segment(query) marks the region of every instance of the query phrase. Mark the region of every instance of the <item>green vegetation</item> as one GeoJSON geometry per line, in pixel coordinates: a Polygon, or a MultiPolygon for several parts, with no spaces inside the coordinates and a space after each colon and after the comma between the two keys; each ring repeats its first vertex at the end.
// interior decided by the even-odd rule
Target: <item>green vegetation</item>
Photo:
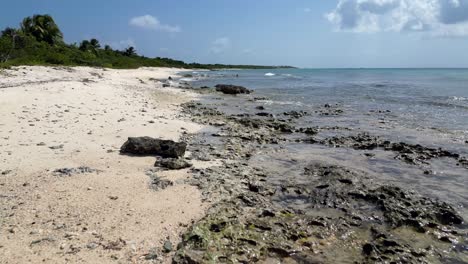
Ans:
{"type": "Polygon", "coordinates": [[[68,44],[63,41],[63,34],[58,26],[50,15],[35,15],[33,16],[24,18],[20,25],[19,29],[8,27],[1,32],[0,39],[0,68],[4,67],[24,65],[55,65],[78,66],[88,66],[114,68],[136,68],[145,66],[150,67],[171,67],[188,68],[211,69],[234,68],[248,68],[252,69],[281,68],[288,66],[266,66],[244,65],[205,64],[193,63],[186,63],[182,61],[168,58],[150,58],[138,55],[134,47],[129,47],[124,50],[114,50],[107,44],[103,48],[97,39],[84,40],[79,44],[68,44]]]}

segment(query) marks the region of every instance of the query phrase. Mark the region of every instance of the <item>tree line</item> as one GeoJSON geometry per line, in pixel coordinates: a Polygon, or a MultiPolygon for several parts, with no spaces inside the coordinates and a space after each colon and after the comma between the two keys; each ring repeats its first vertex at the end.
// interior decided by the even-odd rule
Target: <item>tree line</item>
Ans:
{"type": "Polygon", "coordinates": [[[134,47],[130,46],[122,50],[113,49],[111,46],[107,45],[102,46],[98,39],[93,38],[89,40],[84,40],[79,43],[69,44],[65,43],[63,39],[63,33],[50,15],[34,15],[23,19],[20,24],[19,28],[7,27],[1,31],[0,40],[0,67],[5,67],[23,65],[54,65],[77,66],[85,66],[117,68],[160,67],[194,68],[205,69],[236,68],[279,68],[274,66],[238,65],[186,63],[184,61],[158,57],[154,58],[150,58],[139,55],[134,47]]]}

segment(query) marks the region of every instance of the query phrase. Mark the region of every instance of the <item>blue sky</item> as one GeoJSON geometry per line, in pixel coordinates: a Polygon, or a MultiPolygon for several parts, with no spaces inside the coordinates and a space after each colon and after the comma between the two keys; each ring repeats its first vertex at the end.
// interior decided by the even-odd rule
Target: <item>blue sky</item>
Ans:
{"type": "Polygon", "coordinates": [[[120,49],[133,44],[139,53],[150,57],[157,56],[179,59],[189,62],[243,64],[291,65],[301,67],[325,68],[360,67],[468,67],[468,0],[235,0],[179,0],[175,1],[149,0],[88,0],[74,1],[52,0],[17,0],[4,2],[0,11],[0,27],[17,26],[23,17],[38,13],[51,14],[62,29],[66,41],[70,43],[93,37],[120,49]]]}

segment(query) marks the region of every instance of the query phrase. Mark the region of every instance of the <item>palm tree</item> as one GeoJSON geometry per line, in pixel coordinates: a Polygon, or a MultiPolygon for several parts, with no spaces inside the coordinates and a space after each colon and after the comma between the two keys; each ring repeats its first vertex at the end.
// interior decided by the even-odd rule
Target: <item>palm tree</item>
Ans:
{"type": "Polygon", "coordinates": [[[128,56],[132,56],[136,55],[136,51],[134,47],[131,46],[126,49],[125,50],[123,53],[123,55],[128,56]]]}
{"type": "Polygon", "coordinates": [[[96,39],[94,38],[90,40],[83,40],[80,44],[79,48],[81,51],[85,51],[94,53],[94,54],[98,55],[98,51],[101,46],[99,43],[100,42],[96,39]]]}
{"type": "Polygon", "coordinates": [[[31,34],[31,33],[33,30],[33,21],[31,17],[25,17],[21,23],[20,24],[21,31],[25,34],[31,34]]]}
{"type": "Polygon", "coordinates": [[[63,42],[63,35],[53,18],[49,15],[34,15],[32,18],[28,17],[24,18],[21,24],[21,31],[27,35],[31,35],[37,39],[35,40],[47,42],[52,45],[63,42]]]}
{"type": "Polygon", "coordinates": [[[82,51],[88,51],[90,47],[90,42],[88,40],[84,40],[80,43],[79,48],[82,51]]]}
{"type": "Polygon", "coordinates": [[[98,40],[94,38],[89,41],[89,42],[92,48],[96,50],[100,48],[101,46],[98,40]]]}
{"type": "Polygon", "coordinates": [[[8,27],[6,27],[1,33],[1,37],[8,37],[10,38],[16,36],[18,34],[18,30],[14,28],[8,27]]]}

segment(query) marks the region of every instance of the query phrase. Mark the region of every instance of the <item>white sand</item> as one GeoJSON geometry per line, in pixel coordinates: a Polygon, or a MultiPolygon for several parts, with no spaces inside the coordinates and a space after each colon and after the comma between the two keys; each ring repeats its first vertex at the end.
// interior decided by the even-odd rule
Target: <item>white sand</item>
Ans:
{"type": "MultiPolygon", "coordinates": [[[[131,157],[120,155],[118,151],[128,136],[148,136],[177,140],[183,131],[196,132],[203,127],[178,118],[180,104],[194,98],[193,94],[170,88],[162,88],[161,83],[150,78],[165,79],[181,70],[162,68],[144,68],[136,70],[107,70],[83,67],[71,68],[31,67],[20,67],[0,72],[0,174],[0,212],[0,263],[144,263],[144,256],[154,248],[159,250],[168,237],[176,247],[181,232],[194,221],[202,217],[207,205],[202,203],[200,193],[195,187],[184,184],[181,179],[190,177],[188,170],[165,172],[159,172],[158,175],[175,181],[175,185],[164,190],[154,191],[149,188],[150,178],[144,173],[152,167],[155,159],[150,157],[131,157]],[[101,172],[60,177],[53,172],[56,168],[88,166],[101,172]],[[123,249],[103,249],[120,239],[116,246],[123,249]]],[[[161,261],[167,262],[170,255],[158,254],[161,261]]]]}

